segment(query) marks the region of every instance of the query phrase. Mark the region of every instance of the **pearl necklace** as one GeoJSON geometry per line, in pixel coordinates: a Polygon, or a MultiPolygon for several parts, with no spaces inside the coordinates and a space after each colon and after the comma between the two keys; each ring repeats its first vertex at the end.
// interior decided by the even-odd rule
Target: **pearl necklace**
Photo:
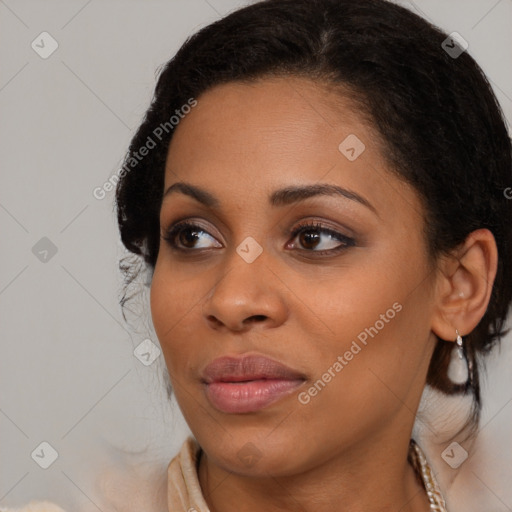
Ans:
{"type": "Polygon", "coordinates": [[[413,439],[411,438],[409,450],[409,459],[416,473],[421,480],[426,491],[430,504],[430,510],[437,512],[447,512],[446,504],[436,479],[430,466],[429,465],[423,452],[413,439]]]}

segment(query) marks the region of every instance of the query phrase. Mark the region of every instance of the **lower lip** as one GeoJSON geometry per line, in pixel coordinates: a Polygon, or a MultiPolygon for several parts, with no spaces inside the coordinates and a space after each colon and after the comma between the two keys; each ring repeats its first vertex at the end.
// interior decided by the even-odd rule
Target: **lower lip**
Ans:
{"type": "Polygon", "coordinates": [[[305,380],[293,380],[269,379],[267,380],[259,380],[240,382],[214,382],[206,385],[206,395],[211,404],[217,409],[226,413],[243,413],[254,412],[264,408],[288,395],[298,388],[305,380]]]}

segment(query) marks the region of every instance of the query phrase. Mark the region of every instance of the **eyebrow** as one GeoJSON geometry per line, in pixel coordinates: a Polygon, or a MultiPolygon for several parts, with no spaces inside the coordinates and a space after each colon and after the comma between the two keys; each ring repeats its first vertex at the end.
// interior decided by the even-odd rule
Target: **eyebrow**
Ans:
{"type": "MultiPolygon", "coordinates": [[[[270,205],[276,207],[289,205],[316,196],[341,196],[345,198],[359,203],[365,206],[377,214],[377,211],[371,203],[363,197],[354,192],[332,184],[315,184],[313,185],[291,186],[276,190],[269,197],[269,201],[270,205]]],[[[219,208],[221,203],[214,195],[207,191],[189,183],[181,182],[176,182],[169,187],[165,192],[163,198],[167,197],[174,192],[180,192],[193,198],[205,206],[212,208],[219,208]]]]}

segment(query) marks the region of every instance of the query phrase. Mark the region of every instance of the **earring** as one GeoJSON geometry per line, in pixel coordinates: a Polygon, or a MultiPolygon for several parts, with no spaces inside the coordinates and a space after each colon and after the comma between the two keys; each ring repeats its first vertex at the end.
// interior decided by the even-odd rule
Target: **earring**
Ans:
{"type": "Polygon", "coordinates": [[[463,385],[467,383],[469,375],[468,363],[465,356],[463,346],[463,340],[457,329],[456,332],[456,345],[452,351],[451,358],[448,368],[448,377],[455,385],[463,385]]]}

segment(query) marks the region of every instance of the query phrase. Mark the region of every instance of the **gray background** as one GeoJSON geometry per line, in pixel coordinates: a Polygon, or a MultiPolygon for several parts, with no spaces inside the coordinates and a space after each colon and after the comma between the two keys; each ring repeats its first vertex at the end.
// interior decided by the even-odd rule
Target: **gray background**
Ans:
{"type": "MultiPolygon", "coordinates": [[[[123,321],[117,299],[122,285],[116,262],[123,254],[113,210],[113,191],[100,201],[91,192],[119,169],[124,152],[152,96],[156,69],[170,58],[187,36],[231,10],[248,2],[229,0],[50,0],[0,0],[0,153],[1,157],[0,214],[2,257],[0,272],[0,310],[2,343],[0,361],[0,432],[1,436],[0,505],[18,506],[33,498],[54,500],[69,510],[94,502],[93,476],[110,461],[125,461],[116,449],[147,455],[163,469],[181,444],[188,430],[176,406],[167,402],[162,375],[163,357],[147,367],[133,355],[134,348],[148,337],[157,342],[151,327],[147,297],[143,295],[132,317],[132,328],[123,321]],[[30,45],[45,30],[58,42],[58,49],[45,60],[30,45]],[[46,440],[58,453],[58,459],[47,469],[42,469],[31,455],[46,440]]],[[[457,31],[469,42],[469,51],[483,67],[509,120],[512,116],[512,0],[420,0],[404,4],[450,32],[457,31]]],[[[491,356],[489,378],[485,385],[483,424],[496,454],[511,453],[512,381],[508,371],[512,362],[510,343],[504,343],[501,353],[491,356]]],[[[511,493],[488,469],[477,475],[487,502],[493,502],[493,510],[512,510],[511,493]]]]}

